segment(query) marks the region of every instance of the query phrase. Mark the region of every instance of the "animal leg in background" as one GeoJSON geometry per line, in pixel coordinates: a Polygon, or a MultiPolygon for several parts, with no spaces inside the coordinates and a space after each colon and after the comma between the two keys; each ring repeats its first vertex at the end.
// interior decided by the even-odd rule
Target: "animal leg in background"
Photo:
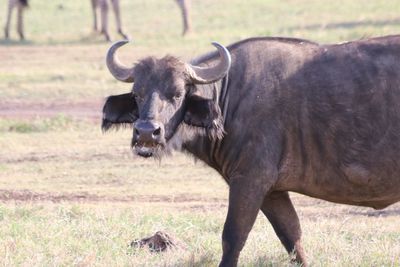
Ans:
{"type": "Polygon", "coordinates": [[[277,235],[284,246],[289,253],[295,253],[296,258],[292,260],[306,267],[306,262],[303,249],[301,245],[301,229],[298,217],[287,192],[275,192],[266,196],[262,205],[261,209],[264,214],[268,219],[273,227],[277,235]]]}
{"type": "Polygon", "coordinates": [[[91,0],[93,16],[93,29],[96,33],[98,30],[97,13],[97,11],[98,1],[96,0],[91,0]]]}
{"type": "Polygon", "coordinates": [[[17,30],[20,37],[20,40],[24,40],[25,39],[24,32],[23,15],[23,14],[25,7],[22,3],[19,2],[17,6],[17,30]]]}
{"type": "Polygon", "coordinates": [[[118,32],[124,39],[129,39],[129,37],[123,32],[122,28],[121,17],[120,13],[119,0],[111,0],[111,1],[113,8],[116,21],[116,24],[118,32]]]}
{"type": "Polygon", "coordinates": [[[101,32],[105,37],[107,41],[109,41],[111,40],[108,32],[108,9],[109,9],[108,5],[107,0],[99,0],[99,4],[101,13],[101,32]]]}
{"type": "Polygon", "coordinates": [[[181,10],[183,22],[183,30],[182,35],[186,35],[187,33],[191,32],[190,10],[190,0],[176,0],[176,1],[179,6],[181,10]]]}
{"type": "Polygon", "coordinates": [[[7,16],[6,23],[4,29],[4,35],[7,40],[9,37],[9,32],[11,20],[12,12],[16,4],[16,0],[10,0],[8,1],[7,16]]]}
{"type": "Polygon", "coordinates": [[[7,39],[9,38],[9,34],[11,21],[12,13],[15,7],[17,7],[17,30],[21,40],[25,39],[24,38],[23,27],[23,13],[24,9],[27,5],[27,1],[15,0],[9,0],[8,3],[7,16],[6,23],[4,29],[4,34],[6,39],[7,39]]]}

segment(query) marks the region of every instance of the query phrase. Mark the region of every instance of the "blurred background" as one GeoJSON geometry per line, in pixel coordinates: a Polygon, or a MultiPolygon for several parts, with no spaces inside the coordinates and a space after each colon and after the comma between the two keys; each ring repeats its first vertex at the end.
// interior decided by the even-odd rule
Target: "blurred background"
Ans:
{"type": "MultiPolygon", "coordinates": [[[[129,148],[131,128],[103,135],[100,130],[101,109],[104,100],[108,95],[129,92],[131,85],[114,81],[105,66],[105,54],[110,44],[103,36],[93,31],[93,18],[90,0],[31,0],[24,12],[25,40],[20,41],[15,27],[16,9],[12,18],[9,39],[0,36],[0,264],[4,266],[35,266],[62,265],[93,266],[216,266],[221,254],[220,238],[227,205],[227,186],[213,170],[180,153],[161,162],[135,158],[129,148]],[[158,230],[170,231],[189,246],[187,252],[170,252],[160,255],[126,248],[131,241],[151,234],[158,230]]],[[[187,60],[213,49],[209,42],[217,41],[225,45],[253,36],[280,36],[302,38],[322,43],[335,43],[377,36],[400,33],[400,1],[337,0],[333,1],[309,0],[190,0],[189,4],[191,31],[183,37],[181,11],[175,0],[120,0],[122,29],[134,41],[120,51],[120,58],[127,64],[133,64],[137,59],[151,55],[160,56],[171,54],[187,60]]],[[[293,194],[303,227],[305,248],[311,264],[315,266],[400,266],[399,204],[382,211],[333,204],[293,194]]],[[[260,215],[241,256],[241,266],[288,266],[288,258],[267,220],[260,215]]],[[[112,40],[120,40],[110,6],[108,31],[112,40]]],[[[0,24],[6,24],[8,0],[0,0],[0,24]]]]}

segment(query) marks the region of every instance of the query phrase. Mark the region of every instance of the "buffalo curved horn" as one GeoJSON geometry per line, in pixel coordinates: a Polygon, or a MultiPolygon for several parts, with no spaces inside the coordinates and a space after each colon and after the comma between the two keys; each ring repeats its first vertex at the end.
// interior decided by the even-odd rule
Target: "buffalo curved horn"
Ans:
{"type": "Polygon", "coordinates": [[[212,42],[212,45],[216,47],[219,53],[221,60],[215,66],[207,67],[203,67],[195,66],[188,64],[187,70],[190,77],[195,83],[202,84],[206,84],[214,82],[224,77],[229,70],[231,63],[231,57],[229,52],[226,47],[216,42],[212,42]]]}
{"type": "Polygon", "coordinates": [[[113,44],[109,49],[107,53],[106,60],[106,64],[111,74],[118,80],[123,82],[132,83],[134,82],[133,73],[133,68],[130,68],[124,65],[120,62],[118,58],[115,54],[117,49],[126,44],[130,41],[126,40],[121,40],[123,41],[118,41],[113,44]]]}

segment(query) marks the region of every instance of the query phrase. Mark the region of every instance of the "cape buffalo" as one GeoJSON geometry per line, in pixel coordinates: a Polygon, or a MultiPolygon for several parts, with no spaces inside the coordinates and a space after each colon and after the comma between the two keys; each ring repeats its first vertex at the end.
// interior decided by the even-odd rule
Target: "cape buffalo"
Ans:
{"type": "Polygon", "coordinates": [[[218,50],[193,60],[190,64],[169,55],[160,59],[152,57],[142,59],[132,67],[125,66],[115,56],[116,50],[127,42],[117,42],[109,48],[106,63],[115,79],[133,84],[132,92],[109,97],[104,105],[102,130],[123,124],[133,125],[132,146],[137,154],[145,157],[158,156],[170,149],[187,151],[217,170],[229,185],[229,208],[222,236],[223,254],[220,266],[237,266],[239,255],[260,209],[268,219],[287,251],[294,252],[296,262],[307,265],[301,242],[301,231],[298,217],[289,197],[288,190],[334,202],[382,209],[400,200],[400,36],[389,36],[333,45],[320,45],[306,40],[285,38],[252,38],[224,47],[214,42],[218,50]]]}

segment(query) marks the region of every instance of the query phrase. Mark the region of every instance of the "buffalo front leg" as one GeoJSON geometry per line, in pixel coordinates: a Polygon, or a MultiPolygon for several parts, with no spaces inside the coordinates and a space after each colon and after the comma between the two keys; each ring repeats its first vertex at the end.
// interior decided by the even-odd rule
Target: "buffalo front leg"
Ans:
{"type": "Polygon", "coordinates": [[[229,205],[228,212],[222,236],[223,250],[223,255],[219,267],[237,266],[239,255],[245,243],[249,233],[252,228],[266,193],[267,189],[265,185],[260,184],[259,179],[254,179],[254,177],[248,177],[241,176],[229,180],[229,205]]]}
{"type": "Polygon", "coordinates": [[[121,16],[119,2],[119,0],[111,0],[111,1],[113,8],[116,21],[117,29],[118,33],[125,39],[129,39],[129,37],[124,33],[122,29],[121,16]]]}
{"type": "Polygon", "coordinates": [[[301,243],[301,229],[299,219],[287,192],[274,192],[267,195],[264,200],[261,209],[272,225],[277,235],[287,251],[296,257],[291,260],[305,266],[306,266],[306,262],[304,252],[301,243]]]}

